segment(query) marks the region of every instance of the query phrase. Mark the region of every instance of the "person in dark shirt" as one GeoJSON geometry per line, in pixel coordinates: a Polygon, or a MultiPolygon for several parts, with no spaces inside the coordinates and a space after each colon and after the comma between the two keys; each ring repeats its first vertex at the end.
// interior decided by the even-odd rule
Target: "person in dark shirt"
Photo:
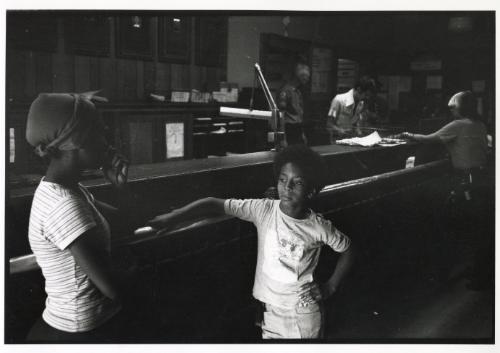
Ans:
{"type": "Polygon", "coordinates": [[[311,75],[309,66],[305,61],[299,60],[294,66],[294,73],[293,78],[282,87],[279,92],[277,102],[278,107],[285,115],[285,130],[287,145],[301,143],[307,144],[307,138],[304,132],[304,100],[302,91],[309,81],[311,75]]]}

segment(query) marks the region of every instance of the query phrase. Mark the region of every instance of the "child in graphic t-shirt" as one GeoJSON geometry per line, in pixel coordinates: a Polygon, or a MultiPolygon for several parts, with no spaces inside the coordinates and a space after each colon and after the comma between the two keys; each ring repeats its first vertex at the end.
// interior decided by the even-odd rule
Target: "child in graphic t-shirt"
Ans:
{"type": "Polygon", "coordinates": [[[158,216],[148,223],[155,228],[166,228],[181,222],[203,216],[222,214],[231,215],[255,224],[258,235],[258,253],[253,292],[253,296],[263,304],[262,338],[322,338],[324,318],[322,302],[334,293],[352,265],[353,253],[350,239],[334,227],[331,222],[308,207],[309,202],[324,186],[323,181],[326,169],[320,155],[303,145],[292,145],[277,154],[274,162],[279,200],[263,199],[247,199],[246,200],[207,198],[196,201],[170,213],[158,216]],[[321,248],[324,243],[341,254],[334,272],[326,283],[316,283],[313,273],[318,263],[321,248]]]}

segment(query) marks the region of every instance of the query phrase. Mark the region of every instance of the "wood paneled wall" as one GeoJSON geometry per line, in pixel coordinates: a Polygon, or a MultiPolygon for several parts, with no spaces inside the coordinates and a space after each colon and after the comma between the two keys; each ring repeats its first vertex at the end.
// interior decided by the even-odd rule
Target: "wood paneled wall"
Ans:
{"type": "MultiPolygon", "coordinates": [[[[169,97],[171,90],[185,90],[196,89],[204,91],[212,91],[218,89],[220,81],[226,81],[226,67],[222,68],[198,66],[194,64],[195,52],[193,43],[190,51],[191,59],[190,64],[180,64],[160,62],[156,53],[153,61],[117,58],[115,44],[115,18],[111,18],[111,52],[109,57],[100,57],[76,55],[66,53],[63,20],[58,18],[58,47],[55,53],[11,49],[7,49],[7,101],[11,103],[29,103],[41,92],[78,92],[91,90],[104,89],[102,94],[114,102],[138,102],[145,101],[151,92],[169,97]]],[[[192,21],[192,35],[194,40],[194,20],[192,21]]],[[[157,18],[153,18],[156,29],[157,18]]],[[[154,31],[156,37],[159,31],[154,31]]],[[[157,44],[157,37],[153,40],[157,44]]]]}

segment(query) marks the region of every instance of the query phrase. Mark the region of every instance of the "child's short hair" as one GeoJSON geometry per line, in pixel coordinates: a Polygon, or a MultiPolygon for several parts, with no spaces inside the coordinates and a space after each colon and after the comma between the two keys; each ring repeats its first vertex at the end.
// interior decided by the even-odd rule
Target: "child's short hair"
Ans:
{"type": "Polygon", "coordinates": [[[275,177],[278,178],[281,172],[282,167],[287,163],[291,163],[297,166],[304,174],[306,181],[310,187],[318,192],[326,185],[326,180],[327,168],[323,159],[319,154],[303,144],[298,144],[294,145],[290,145],[277,154],[274,159],[274,169],[275,177]]]}

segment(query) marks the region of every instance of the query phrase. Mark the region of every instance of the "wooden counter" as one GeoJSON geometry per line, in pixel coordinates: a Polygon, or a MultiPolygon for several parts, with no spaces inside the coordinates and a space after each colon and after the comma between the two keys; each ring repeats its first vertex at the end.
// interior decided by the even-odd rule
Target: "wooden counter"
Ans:
{"type": "MultiPolygon", "coordinates": [[[[129,177],[130,189],[135,196],[135,202],[140,205],[144,221],[155,215],[203,197],[211,196],[225,198],[257,198],[262,197],[267,188],[275,185],[273,173],[273,159],[276,152],[258,152],[242,155],[195,160],[179,161],[131,166],[129,177]]],[[[370,148],[334,145],[320,146],[312,148],[323,156],[328,168],[327,183],[334,184],[371,176],[404,168],[406,159],[410,156],[419,154],[420,145],[413,143],[392,147],[372,147],[370,148]]],[[[10,257],[23,255],[29,252],[27,232],[31,202],[35,186],[8,190],[6,226],[7,249],[10,257]]],[[[88,186],[97,198],[113,204],[115,195],[111,185],[101,177],[84,181],[84,185],[88,186]]],[[[114,234],[114,237],[124,237],[131,233],[133,229],[128,229],[122,234],[114,234]]],[[[430,160],[417,158],[417,164],[430,160]]]]}
{"type": "MultiPolygon", "coordinates": [[[[120,269],[135,265],[134,290],[129,295],[133,304],[128,306],[128,320],[136,326],[137,337],[124,337],[125,342],[138,343],[194,342],[194,338],[207,342],[250,339],[253,334],[252,288],[257,247],[255,229],[251,223],[226,216],[202,220],[171,232],[150,236],[134,236],[131,229],[113,235],[112,243],[114,264],[120,269]]],[[[367,148],[335,145],[314,147],[323,157],[328,167],[328,186],[320,194],[313,207],[330,219],[359,246],[364,266],[356,272],[363,283],[375,273],[410,265],[421,258],[421,243],[432,243],[420,237],[433,234],[424,226],[433,227],[429,195],[434,198],[446,178],[447,160],[438,160],[439,151],[433,146],[428,157],[421,154],[422,146],[412,143],[400,146],[367,148]],[[416,155],[417,168],[404,169],[406,158],[416,155]],[[405,230],[408,219],[416,224],[405,230]]],[[[272,165],[275,152],[260,152],[236,156],[132,166],[130,172],[130,187],[145,214],[151,216],[201,197],[262,197],[265,190],[275,184],[272,165]]],[[[10,259],[10,273],[6,283],[6,320],[9,330],[18,332],[22,338],[42,311],[45,296],[42,276],[30,251],[27,234],[30,206],[35,187],[10,189],[6,213],[6,258],[10,259]]],[[[84,181],[97,198],[113,202],[113,189],[101,177],[84,181]]],[[[317,273],[319,280],[330,274],[337,256],[330,250],[324,248],[317,273]]]]}

